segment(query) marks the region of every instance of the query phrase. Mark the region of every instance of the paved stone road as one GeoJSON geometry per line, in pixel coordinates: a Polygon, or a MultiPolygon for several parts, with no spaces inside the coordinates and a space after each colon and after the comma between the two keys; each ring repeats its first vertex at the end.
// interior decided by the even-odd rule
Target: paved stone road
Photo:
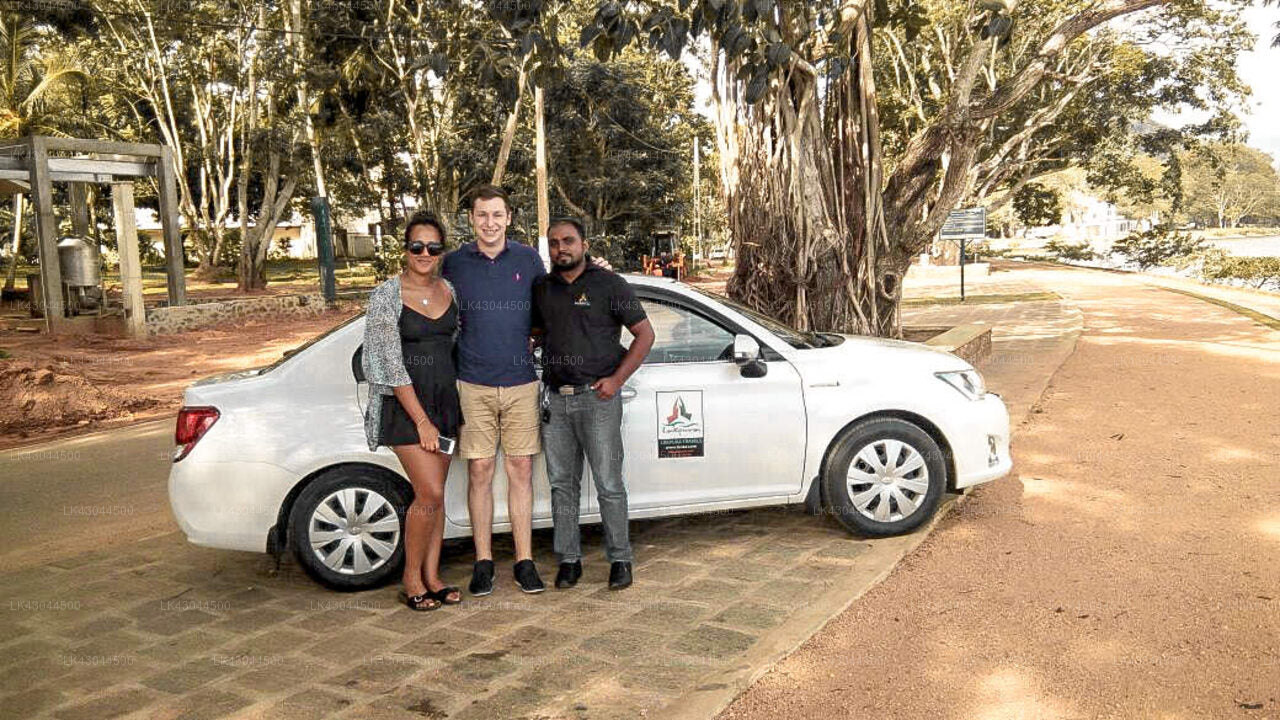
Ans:
{"type": "MultiPolygon", "coordinates": [[[[579,588],[525,597],[504,575],[495,595],[429,613],[411,613],[397,604],[395,587],[355,594],[335,594],[310,582],[289,559],[278,570],[268,557],[193,547],[173,530],[152,537],[109,513],[84,512],[80,518],[54,517],[66,508],[43,508],[18,494],[40,488],[39,477],[17,486],[5,477],[1,499],[24,508],[33,535],[48,523],[108,526],[115,537],[88,533],[102,549],[61,553],[53,563],[15,532],[3,552],[16,569],[0,575],[0,717],[29,718],[311,718],[706,717],[891,570],[923,534],[871,542],[850,536],[829,517],[810,517],[794,508],[734,512],[636,523],[637,585],[623,593],[608,592],[597,529],[588,529],[586,574],[579,588]]],[[[1074,326],[1070,308],[1056,300],[1013,305],[918,307],[907,312],[910,323],[992,321],[998,326],[987,379],[1020,418],[1057,366],[1074,326]]],[[[164,476],[128,480],[128,499],[111,501],[114,465],[97,461],[100,446],[112,447],[109,433],[85,447],[76,476],[92,487],[94,507],[160,507],[164,476]]],[[[464,585],[471,558],[464,542],[446,547],[445,580],[464,585]]],[[[548,533],[534,538],[544,574],[554,572],[548,533]]],[[[1027,292],[995,275],[983,292],[1027,292]]],[[[48,477],[50,492],[71,493],[73,477],[48,477]]],[[[509,538],[499,538],[498,557],[510,556],[509,538]]]]}
{"type": "MultiPolygon", "coordinates": [[[[601,559],[589,563],[579,588],[526,597],[505,576],[494,595],[422,615],[401,608],[392,587],[356,594],[335,594],[315,586],[288,561],[277,571],[269,558],[197,548],[172,533],[115,552],[93,553],[3,576],[0,593],[2,652],[0,716],[102,719],[137,712],[143,717],[213,717],[244,710],[244,717],[410,717],[503,718],[538,712],[567,717],[632,717],[657,710],[720,665],[734,662],[797,608],[856,571],[871,544],[851,537],[832,520],[784,508],[637,523],[638,582],[630,591],[614,594],[603,587],[606,567],[601,559]]],[[[471,558],[456,544],[446,556],[447,580],[461,584],[471,558]]],[[[600,551],[599,533],[591,533],[587,548],[600,551]]],[[[545,572],[554,566],[546,554],[538,558],[545,572]]],[[[536,546],[549,547],[549,536],[539,536],[536,546]]]]}

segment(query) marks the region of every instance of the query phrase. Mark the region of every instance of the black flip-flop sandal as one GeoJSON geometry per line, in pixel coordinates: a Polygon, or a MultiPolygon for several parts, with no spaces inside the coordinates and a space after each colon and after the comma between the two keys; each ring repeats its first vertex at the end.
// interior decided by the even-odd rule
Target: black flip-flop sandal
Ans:
{"type": "Polygon", "coordinates": [[[456,605],[462,603],[462,594],[459,587],[446,586],[437,591],[432,592],[428,589],[427,597],[434,599],[444,605],[456,605]],[[448,595],[455,593],[459,596],[456,600],[449,600],[448,595]]]}
{"type": "Polygon", "coordinates": [[[441,601],[429,592],[419,595],[409,596],[406,591],[402,590],[399,593],[399,598],[406,606],[415,611],[433,611],[437,609],[442,605],[441,601]]]}

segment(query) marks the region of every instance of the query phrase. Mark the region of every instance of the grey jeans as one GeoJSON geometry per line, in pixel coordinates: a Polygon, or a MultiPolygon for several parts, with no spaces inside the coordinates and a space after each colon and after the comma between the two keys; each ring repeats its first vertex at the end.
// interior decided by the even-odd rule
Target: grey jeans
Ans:
{"type": "Polygon", "coordinates": [[[627,492],[622,478],[623,448],[621,433],[622,401],[619,395],[603,401],[593,392],[565,396],[552,392],[550,396],[550,418],[543,426],[543,446],[551,491],[554,531],[554,549],[562,563],[581,560],[579,513],[584,454],[590,466],[597,491],[608,562],[632,562],[633,556],[629,538],[627,492]]]}

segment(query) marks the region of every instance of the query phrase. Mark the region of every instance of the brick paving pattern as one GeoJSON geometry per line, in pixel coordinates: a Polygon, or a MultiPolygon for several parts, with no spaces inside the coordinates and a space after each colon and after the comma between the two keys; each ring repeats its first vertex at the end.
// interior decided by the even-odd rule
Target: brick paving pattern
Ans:
{"type": "MultiPolygon", "coordinates": [[[[135,544],[127,552],[81,555],[73,560],[8,574],[0,588],[3,645],[0,716],[17,718],[212,717],[312,718],[319,717],[628,717],[656,711],[718,665],[732,662],[785,620],[795,605],[819,593],[856,564],[872,543],[851,536],[830,518],[809,516],[792,507],[635,522],[638,582],[626,592],[609,592],[598,527],[587,528],[585,575],[578,588],[530,596],[519,593],[502,565],[496,593],[428,613],[412,613],[398,604],[395,586],[360,593],[334,594],[312,583],[287,557],[278,570],[270,557],[195,548],[176,532],[135,544]]],[[[471,557],[465,543],[450,543],[444,561],[446,581],[465,586],[471,557]]],[[[545,574],[554,572],[554,560],[545,551],[536,558],[545,574]]],[[[509,536],[499,539],[499,557],[510,553],[509,536]]],[[[539,531],[536,546],[549,548],[549,532],[539,531]]]]}

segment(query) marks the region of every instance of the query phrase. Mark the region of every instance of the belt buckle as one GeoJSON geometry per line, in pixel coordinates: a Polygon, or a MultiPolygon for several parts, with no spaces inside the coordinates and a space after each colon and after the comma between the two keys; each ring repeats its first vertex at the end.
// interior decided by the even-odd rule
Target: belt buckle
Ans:
{"type": "Polygon", "coordinates": [[[571,396],[575,394],[576,390],[575,386],[569,385],[563,385],[556,389],[559,395],[566,396],[571,396]]]}

